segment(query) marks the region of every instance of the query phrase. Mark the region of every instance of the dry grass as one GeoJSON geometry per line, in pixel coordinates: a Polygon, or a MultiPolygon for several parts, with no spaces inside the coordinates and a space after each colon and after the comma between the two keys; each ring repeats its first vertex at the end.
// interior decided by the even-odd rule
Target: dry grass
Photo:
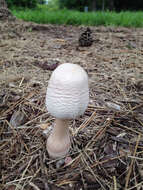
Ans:
{"type": "Polygon", "coordinates": [[[1,182],[0,187],[3,190],[23,190],[76,189],[100,189],[104,190],[111,189],[128,189],[126,190],[136,189],[141,190],[143,183],[143,99],[143,53],[142,46],[143,29],[134,29],[93,27],[94,44],[88,48],[76,48],[79,34],[84,28],[46,25],[46,26],[23,23],[17,21],[17,23],[2,23],[0,28],[1,32],[0,42],[0,84],[1,88],[0,95],[0,167],[1,182]],[[51,66],[56,60],[59,64],[63,62],[70,62],[79,64],[87,70],[89,76],[90,94],[90,102],[84,116],[70,122],[70,130],[72,138],[72,147],[68,156],[73,160],[67,164],[64,160],[54,160],[49,157],[46,151],[46,138],[41,127],[42,124],[52,125],[54,118],[45,110],[45,93],[51,71],[51,66]],[[17,36],[11,29],[13,25],[13,31],[15,24],[19,28],[16,30],[21,36],[17,36]],[[47,63],[49,69],[43,70],[41,67],[47,63]],[[19,32],[24,29],[25,28],[24,32],[19,32]]]}

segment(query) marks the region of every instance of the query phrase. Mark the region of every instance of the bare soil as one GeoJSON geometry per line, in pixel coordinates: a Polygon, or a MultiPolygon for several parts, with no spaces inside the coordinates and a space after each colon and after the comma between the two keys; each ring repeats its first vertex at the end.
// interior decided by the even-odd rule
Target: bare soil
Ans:
{"type": "Polygon", "coordinates": [[[82,189],[86,190],[99,189],[105,190],[112,189],[135,189],[139,190],[143,189],[143,29],[126,28],[116,27],[90,27],[92,31],[93,43],[91,47],[79,47],[78,43],[79,35],[86,29],[83,25],[78,27],[72,26],[42,25],[15,20],[17,21],[1,21],[0,24],[0,190],[47,190],[62,189],[71,190],[82,189]],[[66,158],[60,160],[56,160],[49,158],[46,148],[46,137],[43,133],[46,125],[49,129],[55,119],[46,111],[45,104],[45,96],[49,78],[52,72],[58,65],[67,62],[78,64],[82,66],[87,72],[89,77],[90,95],[90,100],[88,108],[83,116],[75,120],[70,122],[70,130],[72,138],[72,147],[69,154],[66,158]]]}

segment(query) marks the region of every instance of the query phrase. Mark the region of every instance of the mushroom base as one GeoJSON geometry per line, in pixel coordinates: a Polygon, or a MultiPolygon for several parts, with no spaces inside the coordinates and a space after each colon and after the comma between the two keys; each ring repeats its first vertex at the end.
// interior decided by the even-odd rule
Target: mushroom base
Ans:
{"type": "Polygon", "coordinates": [[[48,138],[47,143],[47,147],[46,145],[48,153],[50,157],[55,158],[61,158],[67,155],[70,149],[71,145],[70,140],[68,143],[64,143],[64,146],[60,146],[58,145],[62,143],[60,142],[58,143],[53,145],[53,142],[51,145],[51,142],[49,140],[48,138]]]}

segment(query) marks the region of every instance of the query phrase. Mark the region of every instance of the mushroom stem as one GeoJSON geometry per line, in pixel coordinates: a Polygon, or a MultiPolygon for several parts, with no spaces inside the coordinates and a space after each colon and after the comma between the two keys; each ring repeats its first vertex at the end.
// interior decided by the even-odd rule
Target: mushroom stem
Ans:
{"type": "Polygon", "coordinates": [[[58,119],[56,119],[54,125],[54,127],[48,139],[47,140],[47,150],[49,154],[49,156],[54,158],[63,157],[67,154],[69,150],[71,145],[70,140],[68,125],[68,120],[58,119]]]}
{"type": "Polygon", "coordinates": [[[57,139],[61,140],[62,137],[63,139],[66,134],[66,136],[69,135],[68,122],[68,120],[59,119],[55,119],[54,127],[52,132],[53,134],[54,135],[55,135],[57,139]]]}

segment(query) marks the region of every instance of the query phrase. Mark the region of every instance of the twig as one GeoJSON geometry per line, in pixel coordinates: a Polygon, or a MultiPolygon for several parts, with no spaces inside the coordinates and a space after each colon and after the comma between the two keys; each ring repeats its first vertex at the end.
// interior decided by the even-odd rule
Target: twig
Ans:
{"type": "Polygon", "coordinates": [[[143,122],[141,121],[137,118],[135,118],[142,126],[143,128],[143,122]]]}
{"type": "Polygon", "coordinates": [[[13,110],[14,110],[14,108],[18,106],[20,104],[24,102],[26,98],[27,98],[27,99],[32,97],[34,95],[34,91],[31,92],[27,95],[21,99],[19,100],[15,103],[7,110],[1,113],[1,116],[3,116],[7,114],[13,110]]]}
{"type": "Polygon", "coordinates": [[[6,183],[6,185],[12,184],[16,182],[20,182],[27,179],[34,177],[32,176],[27,176],[27,177],[14,180],[6,183]]]}
{"type": "MultiPolygon", "coordinates": [[[[25,174],[31,163],[33,158],[33,156],[31,156],[31,158],[27,166],[23,172],[20,180],[19,179],[19,184],[20,182],[23,178],[25,175],[25,174]]],[[[17,188],[15,189],[17,190],[17,188]]]]}
{"type": "Polygon", "coordinates": [[[143,183],[142,181],[141,183],[139,183],[136,185],[132,187],[127,189],[127,190],[131,190],[136,188],[140,186],[141,187],[143,186],[141,186],[143,183]]]}
{"type": "Polygon", "coordinates": [[[115,123],[115,124],[123,128],[133,132],[136,134],[143,136],[143,134],[142,134],[136,130],[133,130],[133,129],[123,125],[116,122],[115,123]]]}
{"type": "Polygon", "coordinates": [[[125,155],[122,155],[108,159],[105,160],[100,162],[98,161],[97,161],[91,166],[92,168],[97,166],[100,165],[101,165],[110,161],[121,158],[127,156],[125,155]]]}
{"type": "Polygon", "coordinates": [[[93,120],[96,115],[96,112],[93,112],[92,114],[85,122],[81,124],[79,128],[77,128],[74,134],[74,136],[80,131],[78,130],[85,129],[83,128],[87,127],[88,124],[93,120]]]}
{"type": "Polygon", "coordinates": [[[116,176],[113,176],[114,188],[114,190],[117,190],[117,185],[116,176]]]}
{"type": "Polygon", "coordinates": [[[107,190],[105,188],[99,180],[97,176],[95,174],[91,167],[89,165],[84,157],[85,156],[82,156],[83,160],[86,164],[87,167],[94,177],[99,184],[101,185],[102,189],[107,190]]]}
{"type": "Polygon", "coordinates": [[[112,120],[113,119],[107,118],[106,123],[105,121],[104,127],[99,130],[92,138],[86,146],[85,149],[87,149],[92,142],[96,142],[103,133],[105,133],[105,132],[107,128],[107,126],[108,128],[110,124],[112,120]]]}
{"type": "Polygon", "coordinates": [[[132,156],[127,156],[130,158],[143,161],[143,158],[132,156]]]}
{"type": "MultiPolygon", "coordinates": [[[[125,190],[128,188],[129,181],[132,170],[132,169],[134,162],[135,159],[133,157],[129,168],[128,173],[126,177],[125,190]]],[[[133,156],[134,157],[135,157],[138,146],[141,136],[142,135],[138,135],[138,137],[134,151],[133,156]]]]}
{"type": "Polygon", "coordinates": [[[30,182],[29,183],[30,187],[31,186],[36,190],[40,190],[39,187],[37,187],[34,183],[30,182]]]}
{"type": "Polygon", "coordinates": [[[25,78],[23,76],[20,82],[19,86],[20,88],[25,78]]]}

